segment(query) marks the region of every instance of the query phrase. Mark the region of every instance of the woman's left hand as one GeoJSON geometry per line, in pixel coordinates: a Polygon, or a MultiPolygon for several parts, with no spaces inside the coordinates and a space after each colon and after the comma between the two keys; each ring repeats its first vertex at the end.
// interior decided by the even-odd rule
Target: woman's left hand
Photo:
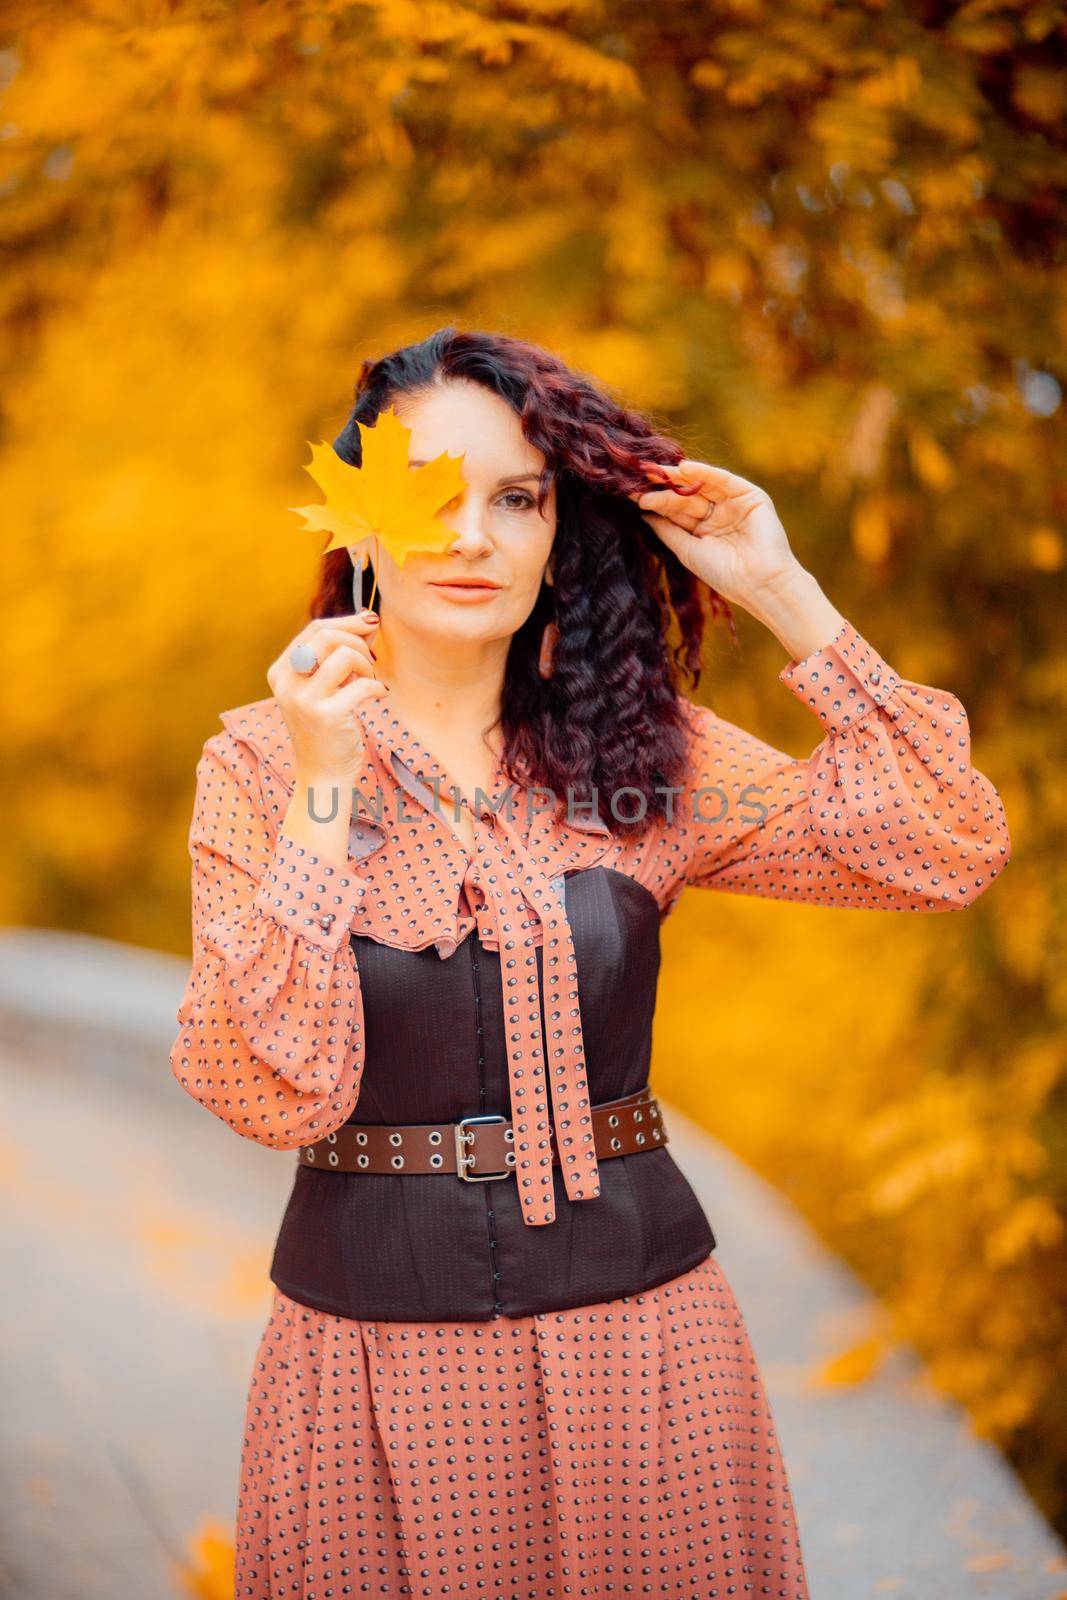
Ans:
{"type": "Polygon", "coordinates": [[[801,568],[769,496],[760,487],[725,469],[687,458],[676,465],[648,464],[648,476],[663,475],[667,482],[696,488],[696,494],[678,494],[672,487],[631,494],[649,525],[689,570],[728,600],[751,610],[767,587],[782,583],[801,568]]]}

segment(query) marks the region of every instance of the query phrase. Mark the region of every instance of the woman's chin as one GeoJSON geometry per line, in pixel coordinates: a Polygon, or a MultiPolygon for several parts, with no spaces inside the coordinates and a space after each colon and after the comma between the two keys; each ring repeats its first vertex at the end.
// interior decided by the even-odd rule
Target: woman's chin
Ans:
{"type": "Polygon", "coordinates": [[[504,618],[492,601],[477,603],[464,602],[452,603],[447,600],[439,600],[423,611],[419,618],[419,630],[454,645],[478,645],[509,637],[519,624],[512,617],[504,618]]]}

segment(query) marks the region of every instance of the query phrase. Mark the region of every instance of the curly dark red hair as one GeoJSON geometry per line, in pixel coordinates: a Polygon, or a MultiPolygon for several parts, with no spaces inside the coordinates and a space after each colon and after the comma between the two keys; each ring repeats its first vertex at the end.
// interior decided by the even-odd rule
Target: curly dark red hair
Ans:
{"type": "MultiPolygon", "coordinates": [[[[418,393],[437,383],[463,379],[481,384],[513,406],[526,438],[545,456],[537,503],[542,512],[553,480],[556,488],[557,530],[553,548],[553,585],[543,587],[528,618],[514,635],[506,664],[501,719],[508,775],[580,804],[592,800],[612,830],[621,834],[667,816],[668,797],[660,790],[684,781],[690,729],[678,683],[684,673],[694,688],[700,679],[702,638],[707,614],[725,619],[737,643],[729,603],[693,576],[650,528],[627,493],[663,485],[655,466],[680,461],[686,453],[643,415],[619,405],[604,389],[548,351],[516,337],[444,327],[421,341],[362,364],[349,417],[333,445],[341,459],[358,466],[362,459],[359,424],[371,425],[398,395],[418,393]],[[551,619],[559,626],[551,678],[537,671],[543,630],[551,619]]],[[[346,549],[326,553],[309,613],[314,618],[352,613],[353,566],[346,549]]]]}

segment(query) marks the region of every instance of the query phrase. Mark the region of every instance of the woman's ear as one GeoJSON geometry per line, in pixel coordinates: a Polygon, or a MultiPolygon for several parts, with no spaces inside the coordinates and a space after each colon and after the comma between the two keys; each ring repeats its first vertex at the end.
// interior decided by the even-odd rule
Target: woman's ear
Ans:
{"type": "Polygon", "coordinates": [[[546,565],[543,576],[543,580],[546,585],[550,587],[553,585],[552,563],[550,558],[546,565]]]}

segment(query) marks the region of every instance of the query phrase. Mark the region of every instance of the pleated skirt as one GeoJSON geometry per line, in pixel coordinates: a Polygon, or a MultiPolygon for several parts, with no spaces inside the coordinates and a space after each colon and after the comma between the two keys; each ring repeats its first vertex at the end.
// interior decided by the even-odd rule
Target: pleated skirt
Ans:
{"type": "Polygon", "coordinates": [[[276,1290],[248,1389],[237,1507],[235,1600],[339,1600],[343,1597],[417,1597],[421,1600],[560,1600],[608,1596],[809,1599],[799,1534],[775,1425],[740,1309],[713,1254],[693,1269],[650,1290],[572,1309],[474,1322],[357,1321],[310,1309],[276,1290]]]}

